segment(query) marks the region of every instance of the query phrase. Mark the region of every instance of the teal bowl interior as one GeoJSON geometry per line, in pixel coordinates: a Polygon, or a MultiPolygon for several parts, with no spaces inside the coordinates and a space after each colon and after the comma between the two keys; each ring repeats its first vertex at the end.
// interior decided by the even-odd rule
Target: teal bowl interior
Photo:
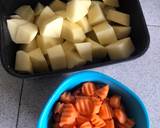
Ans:
{"type": "Polygon", "coordinates": [[[118,94],[118,95],[122,96],[122,101],[126,109],[127,113],[127,115],[131,118],[135,120],[136,124],[137,125],[133,128],[150,128],[150,124],[148,114],[146,109],[144,105],[138,96],[126,86],[119,82],[115,80],[110,77],[100,73],[91,71],[85,71],[83,72],[75,73],[62,82],[59,86],[55,91],[49,100],[44,108],[38,121],[37,128],[51,128],[50,123],[49,124],[52,115],[52,111],[55,103],[58,101],[61,94],[66,91],[74,89],[82,83],[88,81],[92,81],[98,83],[99,83],[100,86],[105,84],[109,84],[110,86],[110,92],[114,94],[118,94]]]}

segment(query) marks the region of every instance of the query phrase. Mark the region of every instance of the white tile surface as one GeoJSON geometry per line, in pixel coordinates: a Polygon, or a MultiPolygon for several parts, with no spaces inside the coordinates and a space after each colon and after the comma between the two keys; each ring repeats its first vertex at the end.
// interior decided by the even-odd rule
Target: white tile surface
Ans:
{"type": "Polygon", "coordinates": [[[7,74],[2,67],[0,63],[0,128],[15,128],[16,126],[17,115],[18,111],[19,101],[20,92],[22,83],[22,80],[17,79],[7,74]]]}

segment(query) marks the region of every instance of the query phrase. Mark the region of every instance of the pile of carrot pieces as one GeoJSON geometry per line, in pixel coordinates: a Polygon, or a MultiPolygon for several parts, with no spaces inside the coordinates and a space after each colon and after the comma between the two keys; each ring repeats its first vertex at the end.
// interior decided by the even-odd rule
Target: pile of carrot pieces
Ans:
{"type": "Polygon", "coordinates": [[[53,117],[54,117],[54,124],[53,128],[132,128],[135,126],[135,122],[127,117],[124,107],[121,101],[121,97],[116,95],[110,97],[107,97],[109,92],[109,87],[110,86],[106,85],[102,87],[98,87],[95,83],[91,82],[87,82],[82,84],[82,87],[77,89],[71,93],[72,92],[64,92],[61,96],[60,101],[56,104],[53,117]]]}

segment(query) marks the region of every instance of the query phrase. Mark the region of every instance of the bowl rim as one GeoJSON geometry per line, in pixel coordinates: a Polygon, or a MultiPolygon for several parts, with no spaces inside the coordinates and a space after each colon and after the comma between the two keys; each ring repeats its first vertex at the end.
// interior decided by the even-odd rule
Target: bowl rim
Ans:
{"type": "MultiPolygon", "coordinates": [[[[39,120],[38,118],[37,128],[48,128],[49,115],[54,105],[55,101],[55,97],[59,98],[59,94],[64,87],[66,85],[72,81],[74,80],[72,79],[81,78],[77,83],[81,83],[86,81],[85,80],[86,76],[90,75],[91,76],[96,76],[96,80],[95,78],[94,81],[100,81],[105,83],[105,82],[109,81],[119,87],[123,90],[130,94],[138,103],[141,107],[144,114],[145,114],[145,118],[147,122],[147,128],[150,128],[150,121],[148,111],[144,104],[138,95],[130,89],[125,85],[118,81],[114,79],[109,76],[99,72],[93,71],[79,71],[81,72],[74,73],[66,78],[55,90],[52,94],[48,101],[44,107],[44,108],[41,114],[40,115],[39,120]],[[82,79],[83,77],[84,79],[82,79]]],[[[89,80],[86,79],[88,82],[89,80]]],[[[77,85],[76,83],[75,86],[77,85]]],[[[92,80],[93,82],[93,79],[92,80]]]]}

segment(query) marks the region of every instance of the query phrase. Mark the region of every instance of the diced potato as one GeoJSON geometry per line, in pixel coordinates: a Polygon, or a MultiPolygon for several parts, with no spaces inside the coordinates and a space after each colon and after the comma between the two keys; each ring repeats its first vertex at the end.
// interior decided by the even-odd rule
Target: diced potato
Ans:
{"type": "Polygon", "coordinates": [[[44,8],[44,4],[43,6],[39,1],[35,8],[35,16],[41,15],[40,14],[44,8]]]}
{"type": "Polygon", "coordinates": [[[22,45],[20,49],[21,49],[26,52],[29,52],[37,48],[37,43],[35,39],[32,41],[30,42],[32,43],[22,45]]]}
{"type": "Polygon", "coordinates": [[[29,21],[32,22],[34,21],[34,15],[35,15],[33,10],[32,10],[31,6],[27,5],[22,5],[24,6],[19,7],[16,11],[15,13],[20,16],[24,19],[29,21]]]}
{"type": "Polygon", "coordinates": [[[35,72],[47,72],[49,70],[47,62],[45,58],[40,49],[41,48],[38,48],[34,50],[30,52],[29,51],[29,56],[30,56],[33,68],[35,72]]]}
{"type": "Polygon", "coordinates": [[[96,5],[92,5],[89,10],[88,15],[88,20],[91,26],[92,25],[93,26],[102,22],[105,21],[105,17],[101,8],[99,4],[94,4],[96,5]]]}
{"type": "Polygon", "coordinates": [[[119,26],[113,26],[113,28],[115,32],[118,39],[122,39],[128,37],[130,35],[131,31],[131,27],[119,26]]]}
{"type": "Polygon", "coordinates": [[[54,13],[58,16],[60,16],[64,18],[65,20],[66,16],[66,11],[64,10],[59,10],[61,11],[57,11],[54,13]]]}
{"type": "Polygon", "coordinates": [[[25,52],[20,50],[21,51],[17,51],[16,55],[15,66],[15,70],[19,72],[30,73],[32,73],[33,72],[32,65],[29,55],[25,52]]]}
{"type": "Polygon", "coordinates": [[[66,52],[67,64],[68,69],[75,68],[73,67],[78,67],[83,65],[86,64],[86,61],[80,57],[78,53],[76,51],[72,50],[70,51],[68,51],[66,52]]]}
{"type": "Polygon", "coordinates": [[[86,41],[91,43],[92,47],[92,51],[93,59],[102,59],[106,57],[107,53],[107,52],[106,48],[101,45],[98,43],[89,38],[87,38],[86,41]]]}
{"type": "Polygon", "coordinates": [[[84,41],[86,37],[82,28],[77,24],[70,22],[66,20],[64,20],[62,32],[61,37],[67,40],[68,41],[75,43],[83,42],[84,41]]]}
{"type": "Polygon", "coordinates": [[[52,48],[47,49],[47,51],[48,55],[52,70],[56,70],[65,69],[67,67],[67,63],[65,54],[62,46],[60,45],[55,45],[57,46],[53,46],[52,48]]]}
{"type": "Polygon", "coordinates": [[[22,25],[27,23],[27,21],[22,19],[8,19],[7,21],[7,25],[10,35],[10,36],[13,42],[14,41],[16,43],[17,43],[16,39],[16,35],[18,27],[22,25]]]}
{"type": "Polygon", "coordinates": [[[103,22],[99,24],[94,27],[93,28],[94,32],[95,32],[98,39],[101,44],[105,46],[106,45],[113,43],[117,41],[117,38],[115,33],[111,25],[110,26],[107,22],[103,22]]]}
{"type": "Polygon", "coordinates": [[[57,11],[66,9],[66,4],[63,2],[59,0],[53,0],[53,2],[51,2],[50,6],[49,4],[50,8],[54,11],[57,11]]]}
{"type": "Polygon", "coordinates": [[[22,17],[18,15],[11,15],[10,18],[13,19],[22,19],[22,17]]]}
{"type": "Polygon", "coordinates": [[[78,52],[80,56],[81,57],[87,61],[92,61],[92,46],[90,42],[85,42],[83,43],[76,43],[75,45],[76,49],[78,52]]]}
{"type": "Polygon", "coordinates": [[[16,35],[16,43],[21,44],[29,44],[36,36],[38,32],[38,30],[37,26],[33,24],[28,22],[28,23],[25,24],[18,27],[16,35]]]}
{"type": "Polygon", "coordinates": [[[50,37],[55,38],[60,38],[63,24],[63,18],[59,16],[55,16],[57,15],[54,16],[51,18],[46,19],[40,27],[39,25],[40,33],[41,35],[50,37]]]}
{"type": "Polygon", "coordinates": [[[126,26],[130,26],[130,15],[129,15],[125,13],[123,13],[119,11],[113,10],[109,10],[107,14],[107,19],[116,23],[126,26]]]}
{"type": "Polygon", "coordinates": [[[119,1],[117,0],[103,0],[104,4],[105,4],[112,7],[119,7],[119,1]]]}
{"type": "Polygon", "coordinates": [[[88,21],[87,17],[84,17],[79,21],[76,23],[79,24],[82,28],[85,33],[89,32],[89,30],[90,32],[92,28],[91,27],[88,21]]]}
{"type": "Polygon", "coordinates": [[[90,38],[95,41],[98,42],[97,36],[96,35],[94,31],[91,31],[89,32],[85,35],[89,38],[90,38]]]}
{"type": "Polygon", "coordinates": [[[62,43],[62,39],[47,37],[39,35],[37,37],[37,42],[38,46],[41,50],[43,54],[47,54],[47,49],[59,44],[62,43]]]}
{"type": "Polygon", "coordinates": [[[65,41],[62,45],[65,52],[70,51],[75,49],[74,44],[71,42],[65,41]]]}
{"type": "Polygon", "coordinates": [[[66,11],[66,15],[69,21],[70,20],[72,22],[76,22],[80,20],[86,15],[87,15],[90,4],[91,6],[91,1],[89,0],[82,1],[78,0],[73,0],[67,3],[66,11]]]}
{"type": "Polygon", "coordinates": [[[43,23],[44,22],[54,16],[55,14],[49,6],[46,6],[41,12],[36,22],[36,24],[40,27],[43,23]]]}
{"type": "Polygon", "coordinates": [[[105,6],[105,8],[103,8],[103,12],[107,20],[109,21],[107,18],[108,11],[111,10],[117,10],[114,8],[109,6],[105,6]]]}
{"type": "Polygon", "coordinates": [[[124,59],[129,57],[135,50],[135,48],[130,37],[128,38],[127,38],[120,40],[115,43],[108,45],[106,48],[108,52],[109,56],[112,60],[124,59]]]}
{"type": "Polygon", "coordinates": [[[104,9],[106,5],[101,1],[95,0],[96,1],[92,1],[92,5],[98,4],[101,8],[103,10],[104,9]]]}

